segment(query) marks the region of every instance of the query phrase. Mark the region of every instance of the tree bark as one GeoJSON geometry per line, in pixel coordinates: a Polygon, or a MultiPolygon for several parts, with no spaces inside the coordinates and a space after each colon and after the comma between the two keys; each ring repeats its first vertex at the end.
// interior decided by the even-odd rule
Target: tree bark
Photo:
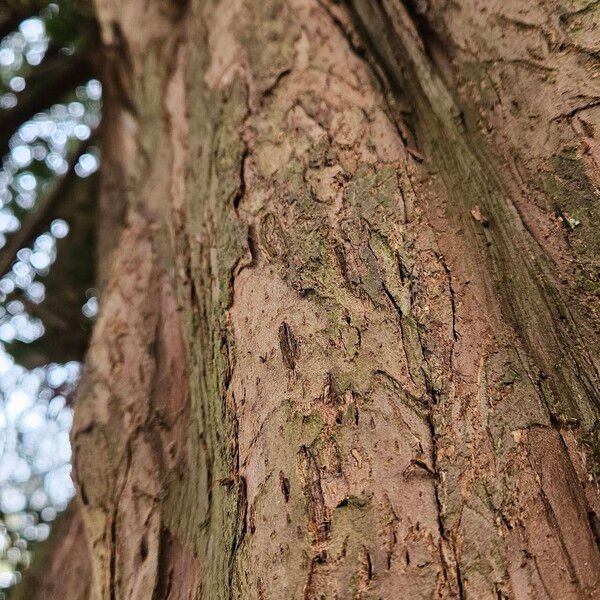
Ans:
{"type": "Polygon", "coordinates": [[[429,2],[296,0],[166,1],[96,1],[107,62],[109,141],[105,148],[104,205],[115,223],[127,214],[110,272],[79,395],[72,437],[81,508],[90,550],[96,598],[253,598],[600,598],[598,414],[598,237],[596,233],[600,97],[595,2],[435,0],[429,2]]]}

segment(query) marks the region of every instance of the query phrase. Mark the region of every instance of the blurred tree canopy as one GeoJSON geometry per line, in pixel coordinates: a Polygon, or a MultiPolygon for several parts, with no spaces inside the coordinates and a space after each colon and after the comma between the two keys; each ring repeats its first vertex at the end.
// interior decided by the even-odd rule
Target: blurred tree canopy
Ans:
{"type": "Polygon", "coordinates": [[[94,55],[98,35],[86,5],[64,0],[54,3],[10,0],[0,7],[0,244],[0,597],[20,579],[22,570],[31,562],[31,543],[46,539],[52,522],[67,505],[74,492],[70,476],[70,447],[68,435],[73,414],[68,402],[79,378],[80,366],[98,306],[95,288],[96,243],[95,204],[97,185],[96,173],[100,156],[95,133],[101,116],[101,83],[93,77],[97,70],[94,55]]]}

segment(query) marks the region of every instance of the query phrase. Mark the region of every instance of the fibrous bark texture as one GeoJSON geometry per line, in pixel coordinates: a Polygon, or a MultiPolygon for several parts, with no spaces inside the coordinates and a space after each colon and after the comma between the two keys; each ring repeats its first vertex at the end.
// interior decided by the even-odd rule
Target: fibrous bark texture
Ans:
{"type": "Polygon", "coordinates": [[[113,175],[104,185],[103,206],[124,207],[127,217],[110,271],[77,405],[73,439],[77,476],[98,598],[306,598],[594,598],[600,595],[598,414],[598,238],[594,231],[598,199],[600,84],[597,40],[598,2],[435,0],[429,2],[296,0],[192,0],[188,3],[96,0],[106,54],[110,118],[106,153],[113,175]]]}

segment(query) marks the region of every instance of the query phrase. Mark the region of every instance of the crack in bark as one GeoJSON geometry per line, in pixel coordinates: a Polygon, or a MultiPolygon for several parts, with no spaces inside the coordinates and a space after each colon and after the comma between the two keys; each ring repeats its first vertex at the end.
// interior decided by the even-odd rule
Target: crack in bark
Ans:
{"type": "Polygon", "coordinates": [[[445,526],[443,515],[444,512],[440,489],[442,485],[442,472],[439,465],[437,441],[438,437],[431,408],[428,414],[427,421],[429,427],[432,445],[431,461],[432,465],[432,470],[435,474],[434,483],[434,493],[437,510],[438,523],[440,539],[440,553],[442,560],[442,564],[444,571],[444,578],[453,589],[453,580],[456,586],[456,591],[460,600],[466,600],[466,594],[463,587],[463,582],[456,545],[450,536],[445,526]],[[448,557],[444,545],[448,548],[452,555],[453,563],[448,565],[448,557]]]}
{"type": "Polygon", "coordinates": [[[335,15],[325,0],[317,0],[317,2],[324,10],[330,18],[332,22],[345,40],[349,48],[357,58],[368,65],[375,79],[382,94],[387,110],[388,115],[395,128],[398,135],[403,142],[408,146],[415,143],[416,136],[412,130],[408,131],[405,126],[405,123],[397,118],[398,111],[392,105],[393,98],[387,93],[389,86],[380,64],[371,57],[366,48],[357,44],[358,33],[362,33],[360,24],[357,19],[352,18],[352,24],[357,27],[358,31],[349,30],[346,25],[339,17],[335,15]]]}
{"type": "MultiPolygon", "coordinates": [[[[442,266],[447,277],[449,291],[450,291],[452,325],[452,335],[454,342],[458,341],[460,337],[456,329],[456,294],[452,282],[452,274],[443,255],[441,254],[435,254],[442,266]]],[[[452,356],[454,345],[452,343],[450,354],[450,364],[452,364],[452,356]]]]}
{"type": "MultiPolygon", "coordinates": [[[[128,474],[131,467],[131,460],[132,456],[131,445],[133,436],[130,436],[127,441],[126,449],[124,459],[125,465],[121,485],[115,496],[111,518],[110,530],[109,565],[109,592],[111,600],[116,600],[117,596],[117,567],[116,562],[117,540],[117,529],[118,515],[120,500],[124,492],[127,481],[128,474]]],[[[117,476],[121,469],[120,465],[116,470],[117,476]]]]}

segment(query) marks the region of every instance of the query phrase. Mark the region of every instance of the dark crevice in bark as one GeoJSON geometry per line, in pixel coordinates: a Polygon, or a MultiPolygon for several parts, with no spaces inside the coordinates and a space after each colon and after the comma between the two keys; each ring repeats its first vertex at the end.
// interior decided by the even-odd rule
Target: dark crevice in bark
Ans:
{"type": "Polygon", "coordinates": [[[114,43],[110,46],[104,46],[103,48],[106,55],[104,63],[106,72],[105,79],[111,87],[115,100],[129,113],[135,117],[139,115],[133,82],[134,68],[130,48],[122,29],[119,23],[113,22],[111,25],[114,43]]]}
{"type": "Polygon", "coordinates": [[[378,60],[375,52],[367,51],[366,47],[360,44],[360,40],[368,40],[366,33],[358,17],[349,2],[345,2],[346,8],[352,19],[352,25],[356,28],[356,32],[349,30],[347,25],[337,16],[333,12],[327,3],[322,0],[316,0],[329,16],[334,24],[345,40],[350,50],[362,61],[368,64],[377,84],[383,95],[389,117],[394,126],[399,137],[407,146],[408,152],[415,150],[409,146],[415,145],[415,133],[413,129],[407,130],[403,123],[398,117],[399,109],[392,104],[395,96],[394,82],[389,80],[382,69],[382,63],[378,60]]]}
{"type": "MultiPolygon", "coordinates": [[[[452,274],[443,255],[437,253],[436,258],[439,260],[446,275],[448,283],[448,288],[450,293],[450,297],[452,317],[452,337],[455,342],[459,340],[459,335],[456,329],[456,294],[452,282],[452,274]]],[[[452,344],[450,354],[450,365],[452,365],[452,359],[454,344],[452,344]]]]}
{"type": "MultiPolygon", "coordinates": [[[[449,92],[453,95],[453,100],[458,104],[458,99],[454,93],[454,83],[455,79],[452,66],[448,57],[448,41],[441,39],[440,35],[434,28],[426,16],[427,8],[423,10],[418,6],[419,0],[401,0],[402,4],[405,8],[423,45],[424,53],[433,69],[437,75],[444,83],[449,92]]],[[[463,118],[461,111],[461,119],[463,118]]]]}
{"type": "Polygon", "coordinates": [[[540,497],[543,505],[547,520],[554,531],[561,548],[571,580],[577,583],[580,588],[585,589],[583,583],[579,581],[576,568],[563,536],[562,530],[549,500],[541,484],[539,488],[540,497]]]}
{"type": "Polygon", "coordinates": [[[284,497],[286,503],[288,503],[290,498],[290,483],[289,478],[285,477],[285,476],[282,470],[279,474],[280,484],[281,490],[284,497]]]}
{"type": "MultiPolygon", "coordinates": [[[[360,14],[353,0],[345,0],[343,3],[358,34],[367,47],[362,50],[361,58],[371,67],[374,76],[382,90],[386,92],[385,96],[405,102],[407,98],[407,91],[401,79],[395,76],[390,70],[389,62],[377,43],[364,20],[360,14]]],[[[411,137],[411,147],[407,147],[407,151],[416,151],[422,160],[423,155],[419,146],[419,138],[417,132],[416,116],[412,105],[409,101],[404,113],[405,123],[409,129],[411,137]]],[[[406,132],[401,127],[393,107],[388,101],[388,108],[399,135],[403,142],[407,142],[406,132]]],[[[382,42],[389,44],[394,35],[389,24],[380,28],[383,36],[382,42]]],[[[404,70],[401,61],[396,64],[399,69],[404,70]]],[[[342,23],[339,28],[344,31],[342,23]]],[[[364,8],[370,8],[365,3],[364,8]]],[[[403,76],[410,76],[407,72],[403,76]]]]}
{"type": "Polygon", "coordinates": [[[588,507],[587,515],[588,521],[595,540],[596,545],[600,550],[600,519],[596,513],[588,507]]]}
{"type": "MultiPolygon", "coordinates": [[[[341,34],[354,54],[362,61],[368,61],[368,56],[365,48],[357,44],[357,40],[353,37],[352,32],[348,31],[346,26],[339,17],[335,15],[328,4],[322,0],[316,0],[321,7],[328,15],[333,23],[341,34]]],[[[380,80],[380,84],[384,84],[384,80],[380,80]]]]}
{"type": "Polygon", "coordinates": [[[382,289],[385,295],[388,299],[399,317],[400,321],[402,321],[404,315],[403,314],[402,309],[393,296],[383,281],[382,283],[382,289]]]}
{"type": "Polygon", "coordinates": [[[276,89],[278,88],[285,78],[289,76],[292,72],[292,68],[286,68],[281,71],[275,78],[272,84],[267,87],[264,91],[262,91],[259,103],[259,107],[263,107],[267,100],[274,95],[276,89]]]}
{"type": "MultiPolygon", "coordinates": [[[[583,488],[578,482],[574,482],[574,489],[576,489],[581,501],[585,506],[585,510],[591,535],[597,548],[600,550],[600,519],[589,503],[583,488]]],[[[567,444],[564,437],[563,425],[557,420],[555,416],[551,414],[550,416],[551,424],[558,433],[558,438],[563,454],[570,464],[573,473],[576,472],[575,465],[573,465],[567,444]]]]}
{"type": "MultiPolygon", "coordinates": [[[[440,539],[440,552],[442,564],[444,571],[444,576],[451,588],[455,586],[460,600],[466,600],[457,548],[446,527],[444,521],[444,507],[441,499],[442,473],[439,465],[438,454],[438,435],[434,421],[433,405],[427,414],[427,422],[430,432],[432,447],[432,453],[431,457],[432,469],[435,475],[434,480],[434,490],[440,539]],[[448,560],[447,551],[449,550],[452,556],[452,564],[448,565],[448,560]]],[[[434,392],[432,390],[431,397],[434,406],[437,403],[434,392]]]]}
{"type": "Polygon", "coordinates": [[[152,600],[166,600],[169,596],[172,584],[173,574],[173,567],[171,563],[172,543],[172,535],[168,529],[162,528],[160,533],[159,544],[157,572],[157,583],[153,593],[152,600]]]}
{"type": "Polygon", "coordinates": [[[233,207],[237,213],[240,203],[244,197],[246,193],[245,170],[246,161],[250,155],[250,151],[247,145],[245,145],[240,158],[239,185],[233,200],[233,207]]]}
{"type": "Polygon", "coordinates": [[[110,532],[110,559],[109,572],[110,600],[116,600],[117,597],[116,576],[117,567],[116,562],[117,536],[117,510],[113,510],[110,532]]]}
{"type": "Polygon", "coordinates": [[[253,223],[248,225],[248,232],[247,239],[248,247],[250,254],[251,261],[249,265],[246,266],[250,267],[255,266],[258,262],[260,257],[260,253],[258,239],[258,235],[256,227],[253,223]]]}

